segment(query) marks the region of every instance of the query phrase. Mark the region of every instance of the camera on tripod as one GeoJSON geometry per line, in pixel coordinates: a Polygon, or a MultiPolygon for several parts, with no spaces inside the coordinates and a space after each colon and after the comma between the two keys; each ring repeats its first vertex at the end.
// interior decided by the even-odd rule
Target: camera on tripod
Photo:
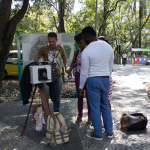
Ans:
{"type": "Polygon", "coordinates": [[[38,71],[38,80],[40,81],[44,81],[48,80],[47,75],[47,69],[45,68],[39,68],[38,71]]]}
{"type": "Polygon", "coordinates": [[[36,65],[34,66],[30,66],[30,83],[35,84],[43,83],[47,83],[52,82],[52,66],[50,65],[36,65]]]}

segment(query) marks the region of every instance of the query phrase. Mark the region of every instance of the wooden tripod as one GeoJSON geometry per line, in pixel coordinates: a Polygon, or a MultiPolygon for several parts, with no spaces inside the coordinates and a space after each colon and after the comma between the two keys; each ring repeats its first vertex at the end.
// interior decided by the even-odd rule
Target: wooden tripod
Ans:
{"type": "Polygon", "coordinates": [[[21,136],[22,136],[25,130],[27,122],[31,108],[34,97],[37,87],[39,87],[39,90],[43,105],[45,112],[46,119],[50,113],[50,111],[48,101],[46,97],[44,89],[43,84],[39,84],[35,85],[35,87],[33,93],[31,102],[29,108],[25,123],[22,131],[21,136]]]}

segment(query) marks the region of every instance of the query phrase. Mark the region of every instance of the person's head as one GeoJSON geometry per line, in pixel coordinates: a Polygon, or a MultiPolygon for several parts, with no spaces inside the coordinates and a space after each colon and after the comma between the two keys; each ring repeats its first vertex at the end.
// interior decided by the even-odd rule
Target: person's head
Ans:
{"type": "Polygon", "coordinates": [[[48,35],[48,40],[50,47],[54,49],[56,46],[57,40],[58,42],[57,35],[55,32],[50,32],[48,35]]]}
{"type": "Polygon", "coordinates": [[[84,40],[83,41],[82,33],[77,33],[79,34],[76,34],[74,38],[76,42],[81,50],[82,51],[86,46],[86,44],[84,40]]]}
{"type": "Polygon", "coordinates": [[[110,44],[108,40],[107,40],[105,36],[99,36],[98,39],[101,40],[102,40],[108,43],[109,44],[110,44]]]}
{"type": "Polygon", "coordinates": [[[92,42],[96,40],[96,32],[93,27],[88,27],[90,26],[86,27],[82,30],[82,34],[83,38],[86,42],[87,45],[92,42]]]}

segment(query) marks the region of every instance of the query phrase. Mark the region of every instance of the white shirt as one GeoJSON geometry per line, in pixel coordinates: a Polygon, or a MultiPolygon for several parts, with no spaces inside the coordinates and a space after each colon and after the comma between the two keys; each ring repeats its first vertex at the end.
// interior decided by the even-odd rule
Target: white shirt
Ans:
{"type": "Polygon", "coordinates": [[[82,89],[83,89],[84,86],[87,79],[88,78],[96,76],[111,76],[113,65],[113,50],[111,46],[106,42],[101,40],[92,42],[83,50],[81,58],[82,58],[82,62],[80,76],[80,84],[79,88],[82,89]]]}
{"type": "Polygon", "coordinates": [[[123,54],[122,57],[125,58],[128,56],[125,54],[123,54]]]}

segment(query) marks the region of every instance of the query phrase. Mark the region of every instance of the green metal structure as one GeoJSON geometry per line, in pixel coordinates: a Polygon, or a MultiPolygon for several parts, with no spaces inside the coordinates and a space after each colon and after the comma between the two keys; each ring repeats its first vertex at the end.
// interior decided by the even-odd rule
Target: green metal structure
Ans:
{"type": "Polygon", "coordinates": [[[22,97],[20,85],[21,77],[21,60],[20,47],[20,42],[21,38],[20,35],[20,31],[17,31],[17,43],[18,57],[18,70],[19,84],[19,92],[20,100],[22,101],[23,100],[22,97]]]}

